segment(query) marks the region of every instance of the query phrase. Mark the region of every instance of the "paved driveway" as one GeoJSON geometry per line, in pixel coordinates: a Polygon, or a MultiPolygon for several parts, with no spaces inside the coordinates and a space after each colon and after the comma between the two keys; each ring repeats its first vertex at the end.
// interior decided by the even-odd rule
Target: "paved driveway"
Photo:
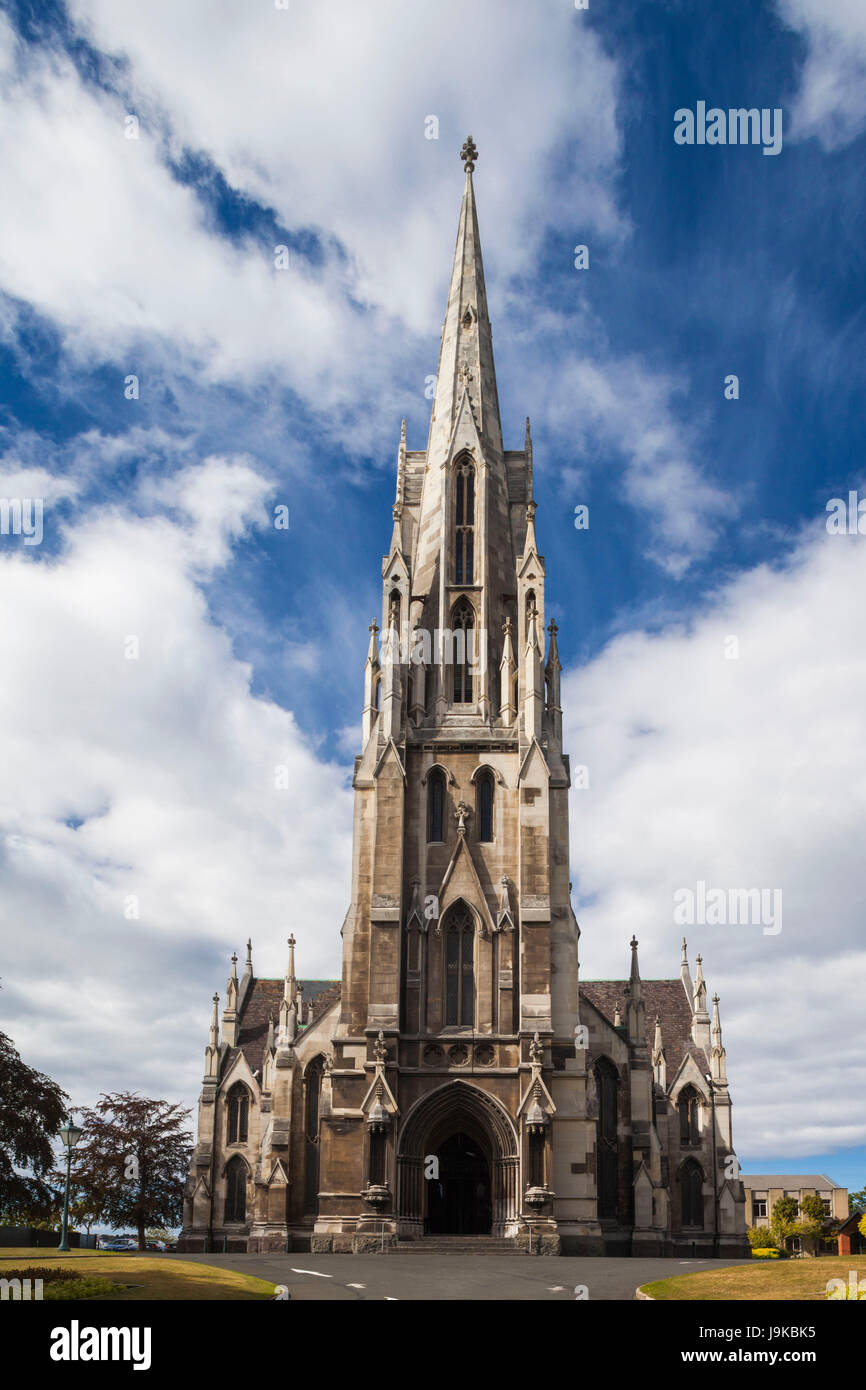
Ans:
{"type": "Polygon", "coordinates": [[[206,1263],[254,1275],[288,1287],[292,1300],[575,1300],[575,1286],[586,1286],[589,1300],[632,1300],[638,1284],[716,1265],[722,1267],[751,1261],[652,1259],[415,1254],[365,1255],[318,1255],[295,1253],[287,1255],[235,1254],[180,1254],[163,1257],[206,1263]]]}

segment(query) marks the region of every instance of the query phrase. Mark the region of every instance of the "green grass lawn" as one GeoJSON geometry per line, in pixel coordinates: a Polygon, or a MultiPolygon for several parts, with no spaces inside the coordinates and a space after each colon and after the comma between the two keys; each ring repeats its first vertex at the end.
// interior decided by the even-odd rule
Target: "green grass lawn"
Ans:
{"type": "Polygon", "coordinates": [[[14,1270],[16,1275],[26,1275],[29,1269],[57,1267],[74,1270],[84,1280],[107,1281],[107,1285],[82,1284],[78,1295],[68,1285],[62,1296],[80,1296],[83,1301],[227,1301],[265,1300],[274,1297],[275,1286],[267,1281],[225,1269],[151,1255],[121,1254],[77,1249],[61,1255],[54,1250],[41,1248],[0,1248],[0,1279],[14,1270]]]}
{"type": "Polygon", "coordinates": [[[849,1270],[856,1270],[858,1279],[866,1279],[866,1256],[833,1256],[806,1259],[772,1260],[756,1260],[750,1265],[716,1268],[688,1273],[642,1285],[642,1290],[656,1300],[693,1301],[720,1301],[735,1300],[758,1301],[780,1300],[803,1301],[825,1301],[827,1280],[838,1278],[848,1281],[849,1270]]]}

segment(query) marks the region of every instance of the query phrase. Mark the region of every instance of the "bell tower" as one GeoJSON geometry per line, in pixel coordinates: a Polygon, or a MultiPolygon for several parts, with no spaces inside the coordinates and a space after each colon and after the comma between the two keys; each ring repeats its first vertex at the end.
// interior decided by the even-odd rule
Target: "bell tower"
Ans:
{"type": "Polygon", "coordinates": [[[342,1007],[322,1143],[323,1181],[316,1231],[362,1230],[388,1216],[401,1234],[422,1234],[431,1218],[420,1164],[442,1145],[449,1162],[480,1149],[488,1168],[489,1231],[503,1236],[529,1230],[555,1242],[558,1217],[574,1216],[565,1197],[555,1205],[553,1134],[581,1124],[575,1095],[555,1099],[566,1080],[571,1092],[583,1086],[583,1057],[576,1049],[578,928],[569,899],[568,828],[569,763],[562,751],[556,625],[545,628],[545,563],[537,548],[530,420],[521,449],[504,449],[473,179],[477,150],[470,136],[461,150],[465,180],[426,448],[412,451],[401,426],[390,546],[382,562],[381,621],[372,623],[365,672],[361,754],[356,758],[352,902],[343,927],[342,1007]]]}

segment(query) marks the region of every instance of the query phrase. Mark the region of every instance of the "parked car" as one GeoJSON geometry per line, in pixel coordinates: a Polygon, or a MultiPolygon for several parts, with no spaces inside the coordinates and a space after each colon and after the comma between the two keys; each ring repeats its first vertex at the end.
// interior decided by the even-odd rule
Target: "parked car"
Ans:
{"type": "Polygon", "coordinates": [[[100,1237],[99,1248],[102,1251],[119,1252],[126,1252],[137,1249],[136,1243],[122,1237],[100,1237]]]}
{"type": "Polygon", "coordinates": [[[146,1249],[154,1251],[164,1251],[168,1248],[165,1242],[161,1240],[146,1241],[146,1249]]]}

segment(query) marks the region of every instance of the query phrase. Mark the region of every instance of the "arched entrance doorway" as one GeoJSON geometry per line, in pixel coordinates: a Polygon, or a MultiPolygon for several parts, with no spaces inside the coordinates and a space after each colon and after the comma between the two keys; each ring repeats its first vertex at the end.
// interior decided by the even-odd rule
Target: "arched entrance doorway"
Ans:
{"type": "Polygon", "coordinates": [[[425,1232],[431,1234],[486,1234],[490,1232],[492,1223],[490,1169],[488,1160],[477,1142],[460,1131],[444,1142],[437,1151],[438,1175],[425,1181],[426,1203],[425,1232]]]}
{"type": "Polygon", "coordinates": [[[398,1231],[403,1235],[489,1233],[500,1236],[517,1234],[519,1160],[516,1136],[511,1118],[498,1100],[471,1083],[455,1080],[436,1088],[409,1109],[400,1132],[397,1149],[397,1199],[398,1231]]]}

